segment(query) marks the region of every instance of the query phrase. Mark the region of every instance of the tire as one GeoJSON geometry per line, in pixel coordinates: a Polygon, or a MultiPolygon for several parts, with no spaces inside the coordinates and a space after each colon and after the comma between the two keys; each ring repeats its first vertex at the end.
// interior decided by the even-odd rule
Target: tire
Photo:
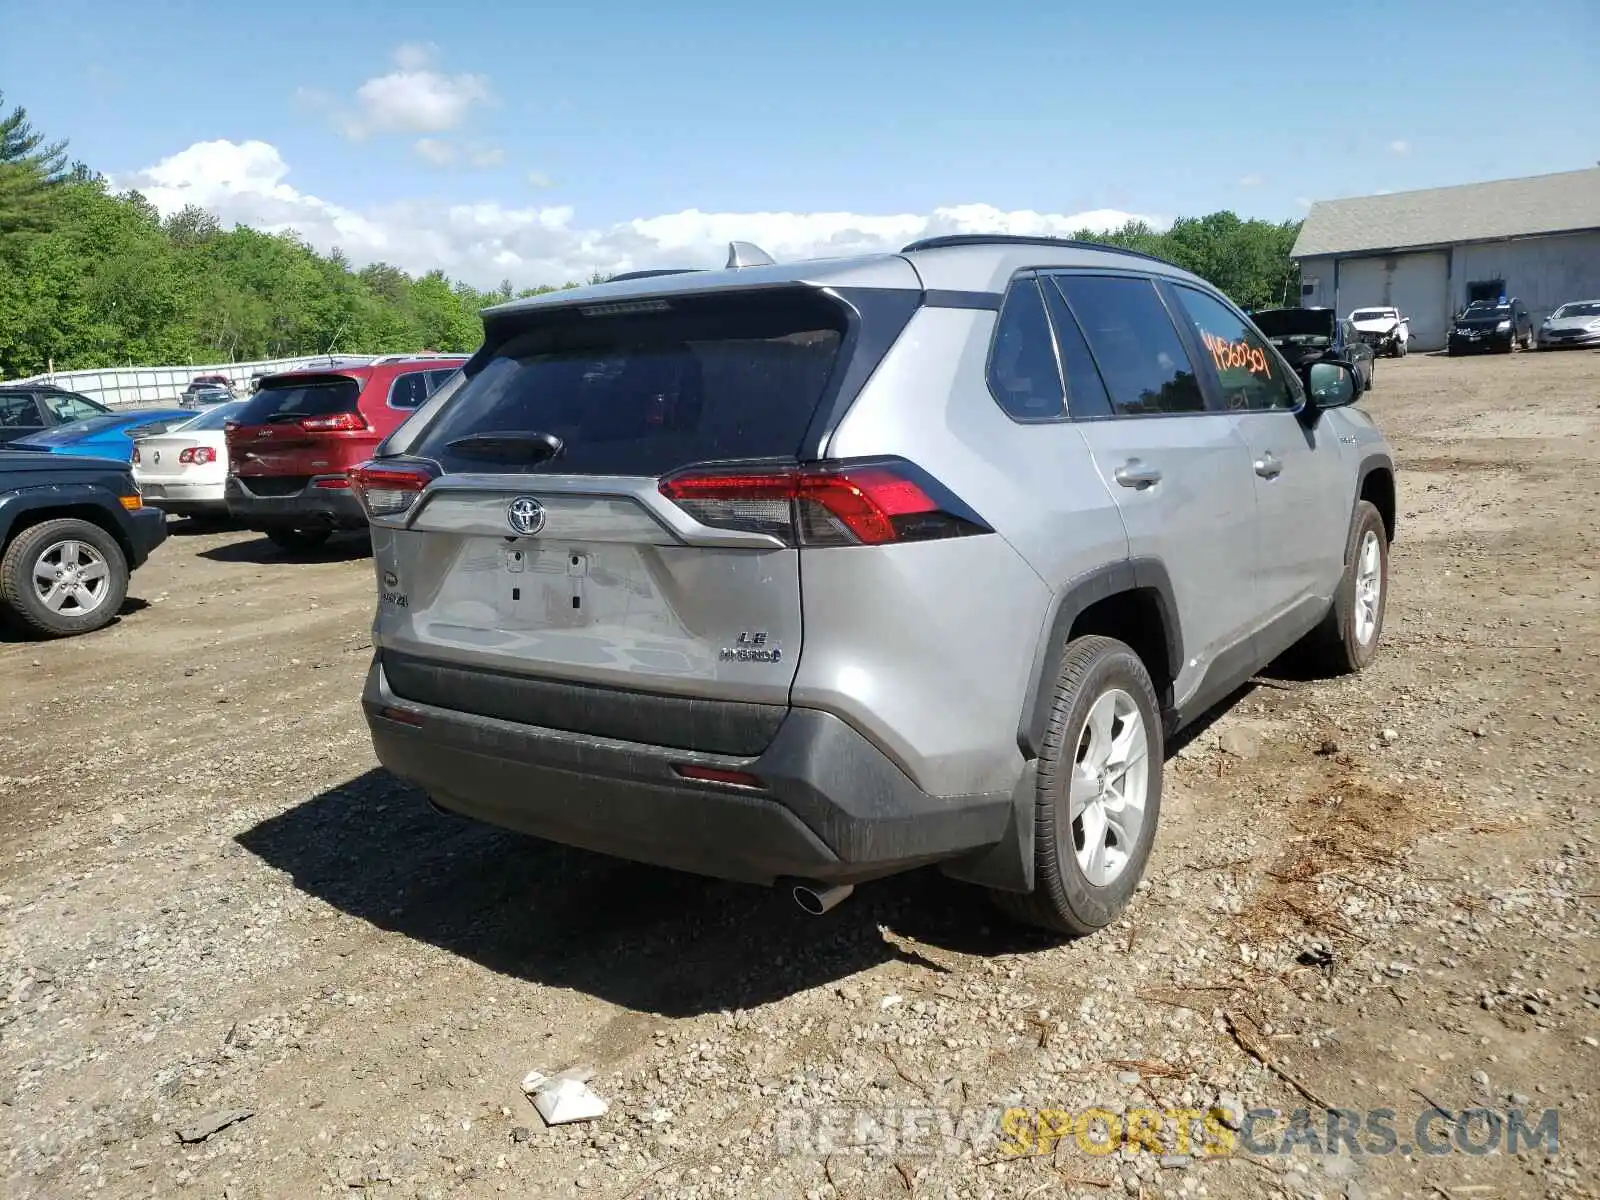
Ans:
{"type": "Polygon", "coordinates": [[[1403,358],[1407,356],[1408,352],[1408,342],[1405,340],[1397,340],[1395,348],[1393,351],[1393,357],[1398,358],[1403,358]]]}
{"type": "Polygon", "coordinates": [[[1375,506],[1364,500],[1357,503],[1345,557],[1346,567],[1327,618],[1307,636],[1301,647],[1314,666],[1331,675],[1353,674],[1364,670],[1376,657],[1380,643],[1388,593],[1388,538],[1382,518],[1375,506]],[[1376,565],[1376,590],[1372,591],[1370,569],[1376,565]]]}
{"type": "Polygon", "coordinates": [[[332,531],[328,529],[308,529],[275,528],[266,530],[266,536],[278,547],[287,552],[305,552],[319,547],[329,540],[332,531]]]}
{"type": "Polygon", "coordinates": [[[25,529],[14,538],[0,560],[0,603],[20,624],[45,637],[64,637],[90,632],[106,625],[117,615],[126,596],[130,573],[124,553],[114,537],[97,525],[80,519],[66,518],[46,521],[25,529]],[[78,585],[62,591],[63,572],[74,572],[78,585]]]}
{"type": "Polygon", "coordinates": [[[1145,870],[1159,818],[1162,784],[1163,736],[1156,694],[1145,666],[1130,646],[1110,638],[1089,635],[1066,646],[1055,685],[1050,717],[1038,760],[1034,820],[1035,881],[1032,893],[990,892],[1000,910],[1024,923],[1075,936],[1087,935],[1109,924],[1126,905],[1145,870]],[[1136,828],[1131,828],[1136,808],[1129,802],[1138,791],[1144,796],[1136,828]],[[1070,815],[1075,782],[1082,807],[1076,817],[1070,815]],[[1101,835],[1094,838],[1095,819],[1097,814],[1101,835]]]}

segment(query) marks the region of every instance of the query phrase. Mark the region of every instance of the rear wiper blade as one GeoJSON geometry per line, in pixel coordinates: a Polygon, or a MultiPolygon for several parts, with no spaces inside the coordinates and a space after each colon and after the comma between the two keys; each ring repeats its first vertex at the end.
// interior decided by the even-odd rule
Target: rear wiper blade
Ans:
{"type": "Polygon", "coordinates": [[[502,461],[541,461],[554,458],[561,454],[564,448],[564,441],[555,435],[539,431],[491,431],[464,436],[447,443],[447,449],[463,457],[502,461]]]}
{"type": "Polygon", "coordinates": [[[308,418],[311,414],[300,411],[286,411],[276,413],[266,418],[265,423],[271,424],[288,422],[308,418]]]}

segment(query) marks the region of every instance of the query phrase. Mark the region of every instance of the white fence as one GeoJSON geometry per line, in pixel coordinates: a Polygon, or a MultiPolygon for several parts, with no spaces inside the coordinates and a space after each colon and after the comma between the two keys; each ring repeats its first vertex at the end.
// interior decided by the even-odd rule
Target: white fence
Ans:
{"type": "Polygon", "coordinates": [[[188,383],[198,375],[223,375],[233,383],[238,394],[245,395],[252,375],[316,366],[372,362],[375,356],[343,355],[329,356],[324,355],[207,365],[107,368],[55,372],[22,380],[4,380],[6,384],[48,382],[99,401],[111,407],[127,407],[170,404],[176,401],[188,383]]]}

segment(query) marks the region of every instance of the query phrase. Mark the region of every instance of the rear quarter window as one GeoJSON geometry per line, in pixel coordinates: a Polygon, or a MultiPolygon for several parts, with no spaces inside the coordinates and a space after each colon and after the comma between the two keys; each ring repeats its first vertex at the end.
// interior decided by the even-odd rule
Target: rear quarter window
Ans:
{"type": "Polygon", "coordinates": [[[669,309],[588,317],[571,310],[529,314],[524,328],[512,327],[485,363],[460,386],[412,450],[453,470],[542,468],[561,473],[656,475],[697,462],[795,456],[836,366],[845,330],[844,314],[832,300],[809,291],[674,298],[669,309]],[[551,433],[564,443],[555,460],[486,463],[455,443],[478,433],[551,433]]]}

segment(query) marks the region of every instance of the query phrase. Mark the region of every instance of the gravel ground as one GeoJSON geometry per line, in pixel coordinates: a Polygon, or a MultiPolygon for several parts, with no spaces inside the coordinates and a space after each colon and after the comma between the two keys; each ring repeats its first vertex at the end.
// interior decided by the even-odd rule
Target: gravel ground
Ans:
{"type": "MultiPolygon", "coordinates": [[[[7,1196],[299,1197],[368,1191],[387,1196],[784,1197],[1274,1196],[1593,1197],[1600,1156],[1592,1103],[1600,1073],[1595,816],[1600,615],[1595,513],[1600,354],[1380,361],[1371,406],[1397,446],[1403,476],[1385,654],[1358,680],[1263,676],[1174,752],[1155,859],[1128,916],[1093,939],[1064,944],[1007,927],[974,891],[927,872],[870,886],[820,921],[771,893],[616,862],[438,816],[376,768],[358,710],[373,581],[359,542],[287,562],[254,535],[180,528],[135,580],[128,612],[113,628],[65,643],[0,642],[0,798],[9,852],[0,863],[0,1133],[7,1196]],[[1254,1107],[1312,1111],[1292,1154],[1208,1155],[1162,1131],[1160,1151],[1097,1154],[1002,1109],[1216,1109],[1214,1133],[1254,1107]],[[1558,1110],[1559,1149],[1384,1156],[1318,1134],[1326,1107],[1393,1110],[1401,1144],[1431,1107],[1558,1110]],[[611,1109],[600,1121],[548,1130],[518,1086],[525,1072],[582,1066],[611,1109]]],[[[1282,1122],[1256,1125],[1257,1144],[1283,1138],[1282,1122]]]]}

